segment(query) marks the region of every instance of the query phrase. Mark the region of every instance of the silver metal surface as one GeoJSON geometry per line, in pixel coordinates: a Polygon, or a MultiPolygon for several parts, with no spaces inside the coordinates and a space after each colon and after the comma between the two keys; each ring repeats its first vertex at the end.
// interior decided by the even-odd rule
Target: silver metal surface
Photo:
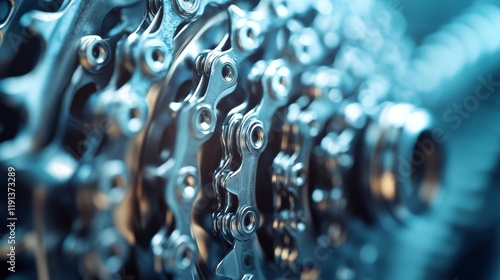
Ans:
{"type": "MultiPolygon", "coordinates": [[[[402,30],[405,21],[384,2],[373,0],[271,0],[249,1],[213,0],[125,0],[97,1],[83,0],[37,1],[8,0],[3,7],[9,8],[0,22],[0,166],[13,166],[23,174],[19,187],[28,197],[24,209],[33,218],[18,225],[23,261],[37,266],[26,278],[53,279],[131,279],[219,279],[389,279],[398,273],[386,263],[397,255],[383,249],[416,233],[412,229],[435,223],[434,218],[453,210],[440,208],[447,193],[442,180],[446,167],[445,150],[434,134],[439,122],[416,91],[435,88],[434,84],[413,85],[406,78],[417,72],[410,62],[413,46],[402,30]]],[[[442,223],[443,231],[450,230],[447,223],[442,223]]]]}

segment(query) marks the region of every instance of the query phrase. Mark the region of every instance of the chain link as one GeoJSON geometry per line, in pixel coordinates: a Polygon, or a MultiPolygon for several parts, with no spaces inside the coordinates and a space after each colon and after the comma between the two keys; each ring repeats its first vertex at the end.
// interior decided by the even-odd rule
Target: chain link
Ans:
{"type": "MultiPolygon", "coordinates": [[[[371,11],[384,11],[385,5],[376,1],[322,1],[264,0],[258,1],[200,0],[151,0],[75,1],[58,1],[57,11],[31,11],[22,15],[15,12],[33,8],[23,1],[0,24],[0,45],[6,48],[4,36],[16,28],[14,18],[31,31],[30,36],[41,42],[39,58],[33,60],[34,67],[25,74],[0,79],[0,104],[20,110],[18,132],[0,141],[0,163],[8,162],[29,173],[38,185],[26,188],[36,196],[35,211],[68,212],[54,217],[43,216],[33,227],[43,242],[36,251],[40,278],[77,277],[109,279],[122,276],[124,268],[131,269],[142,279],[264,279],[273,278],[328,279],[350,274],[344,264],[357,259],[345,252],[360,242],[349,240],[349,236],[362,236],[355,226],[362,220],[383,224],[375,232],[383,231],[388,218],[404,224],[407,216],[397,211],[419,215],[412,208],[430,205],[437,188],[423,189],[408,176],[399,172],[393,163],[401,156],[411,159],[416,144],[433,126],[432,117],[425,111],[410,105],[386,103],[408,58],[410,47],[391,20],[381,17],[373,20],[371,11]],[[401,194],[412,187],[422,191],[425,197],[401,194]],[[67,259],[72,265],[68,268],[53,264],[67,259]],[[318,257],[318,249],[328,252],[318,257]],[[403,182],[394,181],[403,175],[403,182]],[[363,205],[360,210],[351,204],[363,205]]],[[[17,63],[12,49],[6,49],[13,63],[17,63]]]]}

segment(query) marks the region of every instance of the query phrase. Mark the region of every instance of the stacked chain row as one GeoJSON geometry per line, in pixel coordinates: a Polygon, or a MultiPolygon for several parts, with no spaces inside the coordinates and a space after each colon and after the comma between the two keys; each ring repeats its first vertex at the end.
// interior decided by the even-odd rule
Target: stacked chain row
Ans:
{"type": "Polygon", "coordinates": [[[399,13],[376,1],[323,0],[319,1],[274,0],[248,1],[210,0],[112,0],[108,1],[72,0],[32,1],[6,1],[0,15],[0,164],[17,167],[26,203],[20,239],[25,265],[36,265],[39,279],[109,278],[140,279],[371,279],[384,242],[378,237],[430,207],[438,193],[438,153],[427,154],[419,148],[435,145],[429,132],[434,123],[427,111],[391,100],[392,95],[409,92],[397,85],[409,58],[411,46],[403,35],[399,13]]]}

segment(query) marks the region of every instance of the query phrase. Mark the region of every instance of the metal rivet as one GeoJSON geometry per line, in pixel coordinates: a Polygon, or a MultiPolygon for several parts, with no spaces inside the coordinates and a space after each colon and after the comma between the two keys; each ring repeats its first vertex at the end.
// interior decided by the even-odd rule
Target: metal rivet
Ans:
{"type": "Polygon", "coordinates": [[[199,7],[199,1],[197,0],[176,0],[175,3],[175,7],[179,14],[186,17],[193,16],[197,11],[199,7]]]}
{"type": "Polygon", "coordinates": [[[162,71],[166,69],[167,64],[170,62],[170,58],[167,52],[167,48],[164,43],[160,40],[154,39],[156,40],[151,40],[146,43],[143,47],[144,51],[143,52],[142,60],[143,66],[143,70],[149,75],[153,76],[162,71]]]}
{"type": "Polygon", "coordinates": [[[266,134],[263,125],[260,121],[256,121],[250,125],[246,139],[248,149],[253,152],[257,152],[264,148],[266,141],[266,134]]]}
{"type": "Polygon", "coordinates": [[[86,36],[81,39],[79,52],[80,62],[83,67],[89,71],[93,72],[101,70],[108,62],[110,58],[110,50],[109,45],[98,36],[86,36]]]}
{"type": "Polygon", "coordinates": [[[229,83],[232,82],[235,76],[235,71],[234,67],[230,64],[224,64],[222,68],[221,74],[225,81],[229,83]]]}

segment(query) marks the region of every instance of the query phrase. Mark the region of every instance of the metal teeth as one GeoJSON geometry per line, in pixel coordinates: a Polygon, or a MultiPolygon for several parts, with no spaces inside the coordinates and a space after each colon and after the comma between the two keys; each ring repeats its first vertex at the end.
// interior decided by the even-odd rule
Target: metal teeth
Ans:
{"type": "MultiPolygon", "coordinates": [[[[262,0],[258,1],[200,0],[60,0],[55,11],[47,10],[55,1],[0,0],[0,165],[19,169],[18,191],[34,201],[19,201],[18,268],[37,262],[37,268],[22,272],[28,278],[171,279],[335,279],[374,279],[428,278],[430,257],[442,258],[435,267],[449,265],[457,252],[452,247],[437,251],[455,232],[451,226],[467,228],[477,221],[481,210],[487,203],[489,181],[480,175],[489,171],[499,157],[498,101],[495,94],[485,105],[481,117],[490,119],[477,126],[463,123],[469,136],[450,141],[451,162],[441,161],[443,154],[435,140],[436,117],[418,105],[439,103],[439,99],[428,94],[448,90],[447,80],[465,78],[467,67],[499,56],[500,8],[495,4],[477,3],[464,15],[425,40],[411,61],[412,46],[403,34],[401,16],[392,12],[385,2],[373,0],[262,0]],[[405,268],[385,268],[386,264],[401,262],[407,252],[400,248],[411,248],[416,260],[410,277],[405,268]],[[483,160],[473,168],[462,164],[472,157],[460,150],[469,145],[483,160]],[[441,177],[454,184],[450,195],[441,191],[441,177]],[[450,176],[446,166],[466,175],[450,176]],[[422,247],[412,241],[426,234],[422,247]]],[[[492,97],[499,82],[480,80],[492,97]]],[[[499,62],[486,61],[484,68],[499,62]]],[[[450,240],[458,243],[461,235],[450,240]]]]}
{"type": "Polygon", "coordinates": [[[151,18],[155,18],[153,17],[159,12],[163,5],[163,0],[148,0],[148,5],[149,11],[151,18]]]}

